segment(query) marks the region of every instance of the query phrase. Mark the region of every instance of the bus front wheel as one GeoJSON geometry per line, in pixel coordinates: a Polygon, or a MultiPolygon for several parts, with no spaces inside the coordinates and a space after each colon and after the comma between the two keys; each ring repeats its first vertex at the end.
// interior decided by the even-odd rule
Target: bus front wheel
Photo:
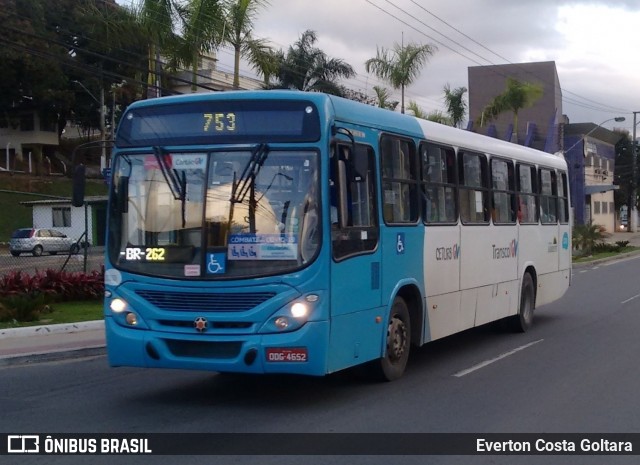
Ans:
{"type": "Polygon", "coordinates": [[[409,356],[411,341],[411,324],[410,317],[407,305],[404,299],[400,297],[396,297],[393,303],[390,314],[386,334],[386,344],[385,353],[382,358],[372,362],[372,373],[376,378],[387,381],[392,381],[401,377],[405,370],[409,356]]]}
{"type": "Polygon", "coordinates": [[[533,323],[535,303],[535,292],[533,280],[529,273],[525,273],[523,277],[519,309],[518,314],[511,317],[509,321],[511,329],[516,332],[525,332],[530,329],[533,323]]]}

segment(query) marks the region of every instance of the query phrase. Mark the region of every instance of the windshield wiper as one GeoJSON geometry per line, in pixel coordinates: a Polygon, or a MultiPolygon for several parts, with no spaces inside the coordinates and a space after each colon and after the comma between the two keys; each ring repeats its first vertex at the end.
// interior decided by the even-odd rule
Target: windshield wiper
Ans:
{"type": "Polygon", "coordinates": [[[254,148],[250,158],[244,168],[242,173],[236,183],[234,183],[231,199],[232,202],[237,203],[242,203],[244,200],[247,194],[253,187],[253,185],[257,176],[268,156],[269,152],[269,146],[265,143],[261,143],[254,148]]]}
{"type": "Polygon", "coordinates": [[[248,211],[249,215],[249,229],[252,234],[256,232],[255,216],[257,204],[255,196],[255,180],[268,156],[269,152],[269,146],[265,143],[261,143],[255,147],[237,182],[233,182],[230,202],[231,202],[229,218],[229,230],[231,230],[233,223],[234,203],[243,203],[248,193],[249,193],[248,211]]]}
{"type": "Polygon", "coordinates": [[[165,158],[165,152],[163,148],[157,146],[153,147],[155,157],[160,168],[162,174],[175,200],[181,200],[181,211],[182,227],[184,228],[186,221],[186,173],[183,169],[180,174],[177,170],[169,167],[165,158]]]}

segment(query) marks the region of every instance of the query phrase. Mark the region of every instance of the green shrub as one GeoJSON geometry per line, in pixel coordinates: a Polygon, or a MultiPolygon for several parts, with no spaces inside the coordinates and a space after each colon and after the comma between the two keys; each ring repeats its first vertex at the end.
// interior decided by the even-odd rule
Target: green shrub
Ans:
{"type": "Polygon", "coordinates": [[[630,242],[630,241],[625,240],[623,241],[616,241],[615,243],[622,249],[626,247],[627,247],[630,242]]]}
{"type": "Polygon", "coordinates": [[[38,272],[32,275],[18,271],[12,272],[0,277],[0,321],[35,321],[49,308],[49,304],[62,301],[76,301],[100,299],[104,293],[104,267],[99,271],[94,271],[90,273],[71,273],[62,271],[50,270],[38,272]]]}
{"type": "Polygon", "coordinates": [[[592,248],[592,253],[619,253],[622,248],[617,244],[613,244],[600,242],[595,244],[592,248]]]}

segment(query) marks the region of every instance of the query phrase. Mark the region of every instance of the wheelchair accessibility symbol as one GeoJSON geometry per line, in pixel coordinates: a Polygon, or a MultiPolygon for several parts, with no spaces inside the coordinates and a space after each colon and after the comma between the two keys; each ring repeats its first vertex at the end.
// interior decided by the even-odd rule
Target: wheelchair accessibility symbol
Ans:
{"type": "Polygon", "coordinates": [[[207,272],[210,274],[224,274],[226,269],[226,255],[223,253],[208,253],[207,256],[207,272]]]}
{"type": "Polygon", "coordinates": [[[403,254],[404,254],[405,250],[405,238],[404,233],[397,233],[396,251],[398,255],[403,254]]]}

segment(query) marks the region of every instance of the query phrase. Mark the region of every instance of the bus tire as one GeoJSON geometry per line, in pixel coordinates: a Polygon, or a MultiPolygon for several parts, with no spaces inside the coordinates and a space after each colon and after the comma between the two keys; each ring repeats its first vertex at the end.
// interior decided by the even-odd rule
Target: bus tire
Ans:
{"type": "Polygon", "coordinates": [[[519,310],[517,315],[510,317],[509,324],[511,330],[515,332],[525,332],[530,329],[533,323],[535,304],[535,293],[533,279],[529,273],[525,273],[523,277],[519,310]]]}
{"type": "Polygon", "coordinates": [[[385,352],[382,358],[372,362],[371,371],[375,378],[385,381],[392,381],[398,379],[403,375],[408,361],[411,343],[411,324],[410,317],[407,305],[405,301],[402,297],[396,297],[391,308],[386,334],[386,341],[385,352]]]}

